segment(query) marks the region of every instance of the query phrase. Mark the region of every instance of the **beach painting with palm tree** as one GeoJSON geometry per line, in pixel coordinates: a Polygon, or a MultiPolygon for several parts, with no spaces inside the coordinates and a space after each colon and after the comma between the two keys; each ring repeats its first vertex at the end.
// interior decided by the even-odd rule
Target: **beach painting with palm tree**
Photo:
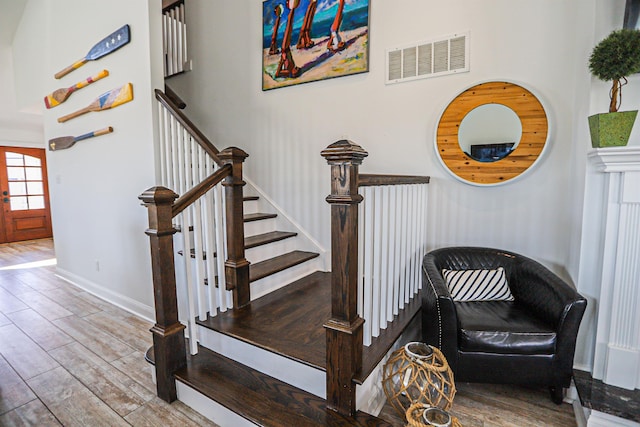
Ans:
{"type": "Polygon", "coordinates": [[[291,85],[361,73],[368,71],[368,52],[369,0],[264,0],[263,5],[263,91],[291,85]]]}

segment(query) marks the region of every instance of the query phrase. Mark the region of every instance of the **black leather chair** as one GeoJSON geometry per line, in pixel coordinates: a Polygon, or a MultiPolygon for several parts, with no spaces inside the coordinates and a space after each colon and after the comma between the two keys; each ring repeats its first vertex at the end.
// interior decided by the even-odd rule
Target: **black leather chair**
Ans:
{"type": "Polygon", "coordinates": [[[550,386],[551,400],[558,404],[562,402],[564,387],[570,386],[577,333],[586,305],[586,300],[571,287],[541,264],[521,255],[496,249],[471,247],[450,247],[432,251],[425,256],[423,262],[423,340],[441,349],[453,370],[456,381],[490,383],[534,384],[550,386]],[[514,297],[513,301],[456,302],[452,298],[442,273],[443,269],[456,270],[497,269],[504,268],[508,284],[514,297]]]}

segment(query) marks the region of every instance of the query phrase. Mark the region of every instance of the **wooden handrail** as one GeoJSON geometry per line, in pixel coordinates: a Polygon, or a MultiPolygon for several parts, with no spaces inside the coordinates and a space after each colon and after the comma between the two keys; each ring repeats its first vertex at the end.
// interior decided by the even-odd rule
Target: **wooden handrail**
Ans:
{"type": "Polygon", "coordinates": [[[375,186],[396,185],[417,184],[427,184],[431,181],[429,176],[394,175],[372,174],[361,174],[360,173],[358,187],[375,186]]]}
{"type": "Polygon", "coordinates": [[[168,98],[172,100],[176,107],[182,110],[182,109],[186,108],[186,104],[178,94],[174,91],[167,85],[165,83],[165,93],[168,98]]]}
{"type": "Polygon", "coordinates": [[[176,119],[187,131],[202,148],[211,156],[215,163],[222,167],[223,163],[218,155],[219,151],[193,123],[165,93],[158,89],[155,89],[156,98],[163,106],[167,108],[176,119]]]}
{"type": "Polygon", "coordinates": [[[167,11],[168,10],[172,9],[177,6],[184,3],[184,0],[162,0],[162,11],[163,13],[167,11]]]}
{"type": "Polygon", "coordinates": [[[173,218],[201,197],[208,191],[232,173],[232,167],[230,164],[226,164],[185,193],[175,201],[172,210],[173,218]]]}

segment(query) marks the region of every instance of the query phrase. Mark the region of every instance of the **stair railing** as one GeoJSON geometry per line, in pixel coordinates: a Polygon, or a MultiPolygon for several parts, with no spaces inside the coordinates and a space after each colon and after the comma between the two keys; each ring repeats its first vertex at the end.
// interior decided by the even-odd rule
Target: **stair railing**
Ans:
{"type": "Polygon", "coordinates": [[[363,345],[370,343],[420,290],[420,264],[426,249],[426,218],[428,177],[359,174],[359,166],[368,153],[352,141],[342,140],[330,145],[321,153],[331,167],[331,194],[326,198],[331,207],[331,272],[331,317],[325,325],[327,344],[327,407],[347,416],[355,415],[356,405],[354,377],[363,369],[363,345]],[[358,191],[363,186],[364,197],[358,191]]]}
{"type": "Polygon", "coordinates": [[[150,237],[156,323],[152,330],[153,336],[158,396],[167,401],[176,400],[175,382],[172,374],[186,364],[184,337],[187,329],[191,354],[197,353],[198,343],[196,320],[215,315],[232,307],[239,308],[249,303],[249,264],[244,255],[243,192],[242,165],[248,154],[233,146],[219,152],[160,90],[155,92],[160,105],[160,131],[161,185],[145,191],[140,197],[148,209],[149,225],[147,233],[150,237]],[[180,197],[169,187],[183,193],[180,197]],[[179,250],[174,252],[174,242],[179,250]]]}
{"type": "Polygon", "coordinates": [[[187,45],[187,27],[184,0],[163,0],[162,8],[163,18],[163,43],[165,63],[164,64],[164,76],[169,77],[189,70],[189,63],[187,45]]]}
{"type": "Polygon", "coordinates": [[[380,333],[422,288],[420,271],[422,259],[426,252],[426,221],[429,177],[418,176],[372,175],[359,174],[359,187],[364,198],[359,207],[358,279],[360,289],[358,295],[358,313],[365,321],[363,335],[364,346],[369,346],[380,333]]]}

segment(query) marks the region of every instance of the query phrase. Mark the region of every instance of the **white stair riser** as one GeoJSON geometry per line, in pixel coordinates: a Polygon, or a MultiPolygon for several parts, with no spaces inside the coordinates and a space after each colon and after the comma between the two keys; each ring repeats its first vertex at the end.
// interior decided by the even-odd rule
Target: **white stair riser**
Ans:
{"type": "Polygon", "coordinates": [[[252,236],[269,232],[276,231],[276,222],[275,218],[271,218],[267,219],[261,220],[256,221],[244,222],[244,232],[245,236],[252,236]]]}
{"type": "Polygon", "coordinates": [[[241,427],[255,427],[256,425],[211,399],[205,396],[196,390],[178,380],[176,382],[177,396],[179,400],[222,427],[228,426],[241,427]]]}
{"type": "Polygon", "coordinates": [[[325,372],[307,365],[279,355],[206,328],[200,326],[200,345],[210,349],[224,356],[285,382],[322,398],[326,397],[326,379],[325,372]]]}
{"type": "Polygon", "coordinates": [[[297,237],[291,237],[286,239],[259,246],[254,248],[248,249],[245,252],[245,258],[253,264],[271,258],[296,250],[300,249],[300,243],[297,237]]]}
{"type": "Polygon", "coordinates": [[[251,283],[251,300],[254,300],[275,290],[281,288],[294,281],[302,278],[312,273],[321,269],[321,263],[319,257],[317,257],[261,279],[251,283]]]}
{"type": "Polygon", "coordinates": [[[250,201],[244,201],[243,206],[243,208],[244,214],[248,214],[255,213],[259,212],[258,207],[258,201],[256,200],[252,200],[250,201]]]}

